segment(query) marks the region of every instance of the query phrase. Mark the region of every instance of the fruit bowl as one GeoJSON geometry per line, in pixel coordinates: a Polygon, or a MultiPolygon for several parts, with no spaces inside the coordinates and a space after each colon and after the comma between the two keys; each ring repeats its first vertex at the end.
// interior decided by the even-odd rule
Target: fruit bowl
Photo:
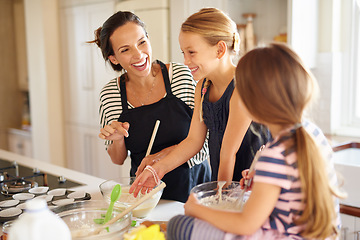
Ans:
{"type": "MultiPolygon", "coordinates": [[[[121,184],[121,194],[119,200],[114,205],[120,207],[124,205],[130,206],[138,200],[142,195],[140,192],[136,199],[129,191],[131,185],[134,181],[136,177],[120,177],[122,178],[117,178],[105,181],[99,185],[100,190],[103,197],[107,203],[110,203],[110,198],[113,187],[117,184],[121,184]]],[[[142,218],[146,217],[157,205],[163,193],[163,189],[162,189],[149,199],[134,209],[132,212],[133,217],[142,218]]]]}
{"type": "MultiPolygon", "coordinates": [[[[101,226],[101,219],[103,219],[107,211],[109,204],[102,200],[87,200],[85,201],[80,201],[65,205],[60,206],[52,209],[52,211],[56,214],[66,223],[70,230],[73,240],[93,240],[98,239],[111,240],[122,239],[123,234],[128,231],[131,225],[132,217],[131,213],[129,213],[114,223],[110,225],[108,229],[104,229],[97,235],[90,234],[95,231],[95,229],[101,226]]],[[[122,209],[116,206],[113,210],[112,218],[121,212],[126,206],[122,206],[122,209]]]]}
{"type": "MultiPolygon", "coordinates": [[[[213,208],[226,210],[241,211],[241,195],[244,193],[240,186],[239,182],[231,181],[232,182],[216,181],[211,181],[213,182],[208,182],[197,185],[193,188],[192,187],[191,193],[195,193],[196,196],[202,205],[207,206],[213,208]],[[221,191],[218,190],[221,188],[221,191]]],[[[251,192],[245,192],[242,200],[243,204],[248,198],[251,192]]]]}

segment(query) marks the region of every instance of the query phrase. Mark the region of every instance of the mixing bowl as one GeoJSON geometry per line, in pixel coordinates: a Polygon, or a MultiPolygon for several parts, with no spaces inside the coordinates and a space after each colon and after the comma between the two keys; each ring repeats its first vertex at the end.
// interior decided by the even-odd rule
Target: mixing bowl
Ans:
{"type": "MultiPolygon", "coordinates": [[[[60,206],[52,209],[52,211],[56,214],[66,223],[70,230],[72,235],[72,240],[91,240],[98,239],[115,240],[122,239],[123,234],[128,231],[131,225],[132,217],[131,213],[127,214],[121,219],[110,225],[108,229],[104,229],[97,235],[91,235],[91,233],[98,227],[102,225],[96,222],[100,221],[97,219],[103,219],[107,211],[109,204],[102,200],[88,200],[86,201],[80,201],[65,205],[60,206]]],[[[122,211],[118,207],[114,207],[112,218],[113,217],[122,211]]],[[[122,208],[127,207],[123,205],[122,208]]]]}
{"type": "MultiPolygon", "coordinates": [[[[201,204],[212,208],[229,210],[240,211],[241,205],[241,196],[243,192],[240,186],[239,182],[231,181],[232,182],[211,181],[213,182],[208,182],[200,184],[191,189],[191,193],[194,193],[201,204]]],[[[245,192],[244,196],[242,201],[245,202],[249,196],[251,192],[245,192]]]]}
{"type": "MultiPolygon", "coordinates": [[[[106,202],[110,203],[110,198],[113,187],[117,184],[121,184],[121,194],[119,200],[115,204],[115,206],[121,207],[121,205],[131,206],[134,203],[143,195],[139,194],[136,199],[129,191],[131,185],[134,181],[136,177],[122,177],[119,178],[108,180],[104,182],[99,185],[100,190],[106,202]]],[[[144,218],[155,208],[159,201],[164,190],[162,189],[149,199],[137,207],[132,211],[132,216],[139,218],[144,218]]]]}

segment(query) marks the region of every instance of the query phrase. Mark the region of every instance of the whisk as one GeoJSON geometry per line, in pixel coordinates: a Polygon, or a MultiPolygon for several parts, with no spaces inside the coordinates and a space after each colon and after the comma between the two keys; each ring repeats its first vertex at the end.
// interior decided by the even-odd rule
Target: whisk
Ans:
{"type": "MultiPolygon", "coordinates": [[[[245,179],[244,182],[244,187],[243,191],[242,191],[237,205],[238,205],[240,210],[241,212],[243,207],[244,201],[243,201],[245,193],[250,186],[252,181],[252,177],[251,179],[245,179]]],[[[256,162],[257,162],[260,155],[260,153],[265,147],[265,145],[262,145],[256,153],[252,162],[251,166],[250,166],[248,174],[250,174],[254,169],[256,162]]]]}

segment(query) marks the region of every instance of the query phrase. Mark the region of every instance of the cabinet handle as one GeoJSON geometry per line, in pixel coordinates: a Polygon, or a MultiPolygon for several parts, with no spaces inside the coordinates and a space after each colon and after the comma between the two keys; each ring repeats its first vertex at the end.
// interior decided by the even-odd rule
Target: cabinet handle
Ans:
{"type": "Polygon", "coordinates": [[[342,227],[341,232],[341,239],[343,240],[347,240],[347,233],[349,228],[347,227],[342,227]]]}

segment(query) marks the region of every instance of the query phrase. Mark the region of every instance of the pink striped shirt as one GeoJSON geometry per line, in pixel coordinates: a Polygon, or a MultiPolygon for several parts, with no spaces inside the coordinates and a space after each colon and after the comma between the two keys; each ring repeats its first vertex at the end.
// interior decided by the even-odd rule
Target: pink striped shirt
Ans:
{"type": "MultiPolygon", "coordinates": [[[[300,232],[304,229],[305,225],[299,226],[295,225],[294,220],[300,216],[304,207],[302,203],[303,195],[301,191],[301,183],[299,177],[299,172],[297,166],[297,157],[292,140],[291,134],[277,138],[272,142],[267,144],[267,147],[263,150],[255,168],[256,172],[254,178],[254,182],[261,182],[275,185],[281,187],[280,195],[274,209],[269,217],[262,227],[263,230],[275,229],[280,233],[296,239],[301,239],[300,232]]],[[[332,152],[331,148],[321,130],[311,123],[307,121],[303,123],[306,130],[310,133],[321,148],[327,160],[327,169],[329,173],[329,178],[332,184],[337,183],[335,171],[331,162],[332,152]]],[[[334,206],[338,212],[339,206],[338,201],[335,199],[334,206]]],[[[292,128],[289,133],[295,131],[292,128]]],[[[340,222],[338,217],[338,224],[340,227],[340,222]]]]}

